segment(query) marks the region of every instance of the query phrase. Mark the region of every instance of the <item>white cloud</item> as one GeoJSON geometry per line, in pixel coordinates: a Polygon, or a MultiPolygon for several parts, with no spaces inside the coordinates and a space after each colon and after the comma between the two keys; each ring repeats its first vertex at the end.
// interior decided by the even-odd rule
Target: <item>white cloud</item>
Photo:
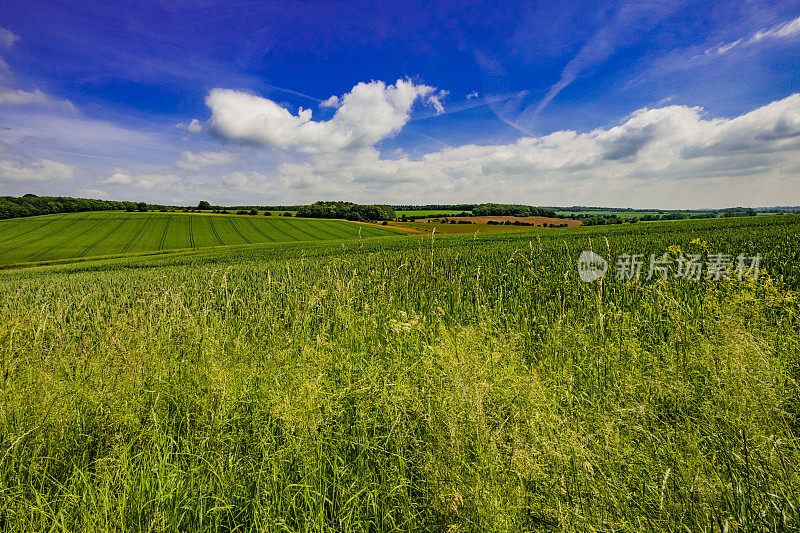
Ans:
{"type": "Polygon", "coordinates": [[[759,30],[748,39],[743,37],[731,42],[721,44],[715,47],[710,48],[705,51],[703,55],[722,55],[735,48],[740,47],[748,47],[766,40],[783,39],[793,38],[800,35],[800,16],[793,20],[775,25],[770,28],[759,30]]]}
{"type": "Polygon", "coordinates": [[[74,110],[74,106],[71,102],[53,97],[46,94],[39,90],[29,91],[0,87],[0,105],[35,105],[56,106],[71,110],[74,110]]]}
{"type": "Polygon", "coordinates": [[[50,181],[59,182],[72,181],[74,176],[73,167],[55,161],[42,159],[33,161],[0,161],[0,181],[19,182],[36,181],[41,182],[50,181]]]}
{"type": "Polygon", "coordinates": [[[147,174],[132,176],[132,185],[137,188],[144,189],[156,189],[161,190],[170,189],[174,189],[182,183],[182,179],[178,175],[166,173],[168,174],[147,174]]]}
{"type": "Polygon", "coordinates": [[[132,179],[130,175],[129,171],[122,169],[117,169],[109,178],[101,180],[99,183],[117,185],[127,185],[132,183],[132,179]]]}
{"type": "Polygon", "coordinates": [[[269,183],[269,176],[258,172],[232,172],[221,177],[221,183],[225,188],[243,191],[249,191],[263,194],[272,188],[269,183]]]}
{"type": "Polygon", "coordinates": [[[102,190],[98,189],[76,189],[75,194],[79,197],[88,198],[105,199],[109,198],[108,193],[102,190]]]}
{"type": "Polygon", "coordinates": [[[338,108],[340,105],[340,101],[338,95],[332,95],[327,99],[320,102],[319,106],[322,107],[338,108]]]}
{"type": "Polygon", "coordinates": [[[753,35],[749,42],[754,43],[764,39],[781,38],[789,38],[800,34],[800,17],[795,18],[795,19],[785,23],[779,24],[768,29],[760,31],[753,35]]]}
{"type": "Polygon", "coordinates": [[[234,152],[222,151],[213,152],[209,151],[194,152],[188,151],[183,151],[180,159],[175,165],[183,169],[197,171],[212,166],[217,166],[230,164],[238,160],[240,155],[234,152]]]}
{"type": "Polygon", "coordinates": [[[438,110],[442,109],[440,101],[444,94],[427,85],[418,85],[408,80],[399,80],[392,86],[380,81],[358,84],[348,93],[337,99],[339,106],[334,116],[329,121],[313,121],[311,110],[300,108],[296,116],[271,100],[234,90],[215,89],[210,92],[206,101],[212,112],[211,125],[215,132],[223,138],[248,142],[283,149],[296,149],[302,152],[315,153],[357,149],[372,146],[379,141],[400,130],[410,119],[410,110],[416,100],[424,99],[438,110]]]}
{"type": "Polygon", "coordinates": [[[766,189],[760,194],[769,193],[790,203],[800,201],[800,94],[795,94],[735,118],[706,118],[701,108],[675,105],[636,111],[623,123],[615,127],[587,132],[559,131],[540,137],[523,137],[511,144],[486,146],[468,145],[427,154],[417,161],[406,158],[390,160],[380,159],[377,149],[367,148],[352,152],[319,154],[302,163],[287,163],[277,169],[276,178],[288,191],[310,189],[315,192],[342,189],[383,201],[424,198],[457,201],[493,200],[538,202],[533,198],[552,198],[553,202],[576,201],[627,203],[625,199],[636,198],[653,206],[664,205],[665,191],[681,191],[683,205],[699,206],[698,202],[714,203],[719,200],[697,195],[696,189],[713,182],[722,199],[727,193],[726,187],[740,195],[738,204],[759,196],[741,192],[757,183],[766,189]]]}
{"type": "Polygon", "coordinates": [[[196,119],[192,119],[192,120],[187,127],[187,130],[192,133],[198,133],[202,132],[203,128],[199,121],[196,119]]]}
{"type": "Polygon", "coordinates": [[[191,133],[200,133],[203,131],[203,127],[198,119],[193,119],[187,124],[182,122],[175,124],[176,128],[181,129],[185,129],[191,133]]]}
{"type": "Polygon", "coordinates": [[[110,177],[103,179],[99,179],[96,184],[100,185],[131,186],[140,189],[150,189],[161,190],[173,188],[180,186],[183,182],[183,178],[171,173],[144,173],[136,174],[127,169],[115,169],[110,177]]]}
{"type": "Polygon", "coordinates": [[[19,37],[9,30],[3,27],[0,27],[0,44],[8,48],[12,48],[19,39],[19,37]]]}

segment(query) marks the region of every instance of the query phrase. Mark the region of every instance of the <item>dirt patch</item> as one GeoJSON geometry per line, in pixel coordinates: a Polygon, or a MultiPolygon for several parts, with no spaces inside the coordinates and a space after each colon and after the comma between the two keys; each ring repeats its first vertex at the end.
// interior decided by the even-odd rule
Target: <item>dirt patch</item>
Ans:
{"type": "Polygon", "coordinates": [[[491,221],[502,223],[509,220],[512,224],[515,221],[535,224],[541,226],[545,224],[552,225],[566,224],[571,227],[581,225],[581,221],[577,220],[561,218],[541,217],[526,217],[504,216],[481,216],[467,217],[449,216],[435,219],[418,219],[417,222],[426,222],[429,220],[441,220],[445,218],[448,221],[452,220],[457,221],[469,221],[478,224],[485,224],[491,221]]]}

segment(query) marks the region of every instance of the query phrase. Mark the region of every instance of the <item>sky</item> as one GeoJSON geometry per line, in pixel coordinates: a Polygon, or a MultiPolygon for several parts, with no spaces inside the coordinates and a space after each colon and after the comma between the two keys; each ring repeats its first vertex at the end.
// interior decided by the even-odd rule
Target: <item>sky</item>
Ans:
{"type": "Polygon", "coordinates": [[[584,205],[645,208],[704,208],[800,205],[800,5],[797,1],[521,2],[350,2],[148,1],[125,2],[4,0],[0,13],[0,195],[62,195],[192,206],[204,199],[218,205],[285,205],[327,200],[398,204],[498,202],[556,206],[584,205]]]}

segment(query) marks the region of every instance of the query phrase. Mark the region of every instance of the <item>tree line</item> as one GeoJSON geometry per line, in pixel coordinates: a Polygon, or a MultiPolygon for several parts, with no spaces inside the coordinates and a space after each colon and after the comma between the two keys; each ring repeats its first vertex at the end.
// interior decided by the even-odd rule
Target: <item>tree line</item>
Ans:
{"type": "Polygon", "coordinates": [[[365,205],[348,202],[328,202],[318,201],[313,204],[299,207],[296,214],[297,217],[320,218],[329,218],[344,219],[354,221],[383,221],[395,219],[395,212],[392,207],[379,205],[365,205]]]}
{"type": "Polygon", "coordinates": [[[136,210],[140,207],[138,203],[130,202],[111,201],[66,197],[42,197],[30,194],[20,197],[4,196],[0,197],[0,219],[4,219],[49,214],[109,210],[136,210]]]}

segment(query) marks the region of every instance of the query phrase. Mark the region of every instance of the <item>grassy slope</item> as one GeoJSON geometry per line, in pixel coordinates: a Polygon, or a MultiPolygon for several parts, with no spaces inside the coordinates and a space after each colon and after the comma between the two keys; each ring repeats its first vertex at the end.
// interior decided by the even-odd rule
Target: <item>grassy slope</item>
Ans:
{"type": "Polygon", "coordinates": [[[787,216],[556,230],[551,233],[395,237],[374,240],[235,247],[0,272],[0,339],[3,347],[0,377],[0,525],[12,529],[83,529],[323,531],[410,530],[579,531],[797,529],[800,500],[798,309],[800,218],[787,216]],[[763,253],[766,272],[758,282],[669,282],[583,284],[576,278],[575,259],[588,246],[608,257],[620,253],[662,253],[672,245],[688,251],[763,253]]]}
{"type": "Polygon", "coordinates": [[[345,221],[321,220],[303,220],[274,217],[236,216],[214,216],[156,213],[91,212],[53,215],[0,221],[0,265],[24,262],[143,252],[212,246],[269,242],[309,241],[357,237],[360,231],[363,237],[391,235],[397,232],[379,227],[358,225],[345,221]]]}

